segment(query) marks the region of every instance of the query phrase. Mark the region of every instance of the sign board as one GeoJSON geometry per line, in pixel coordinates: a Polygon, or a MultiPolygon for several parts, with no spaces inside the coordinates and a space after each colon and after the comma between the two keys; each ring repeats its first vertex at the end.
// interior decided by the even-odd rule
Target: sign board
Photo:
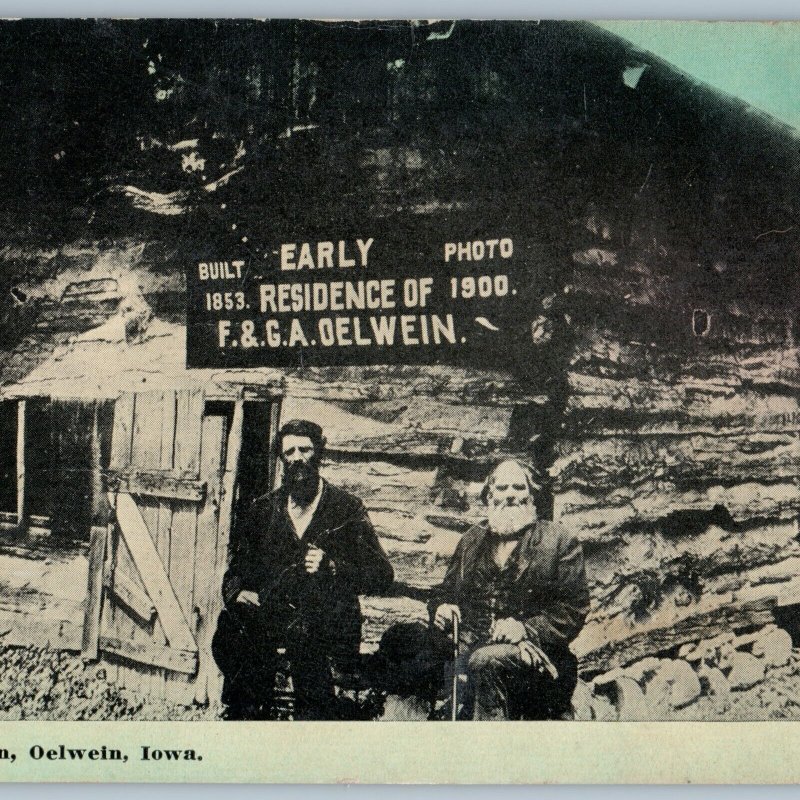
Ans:
{"type": "Polygon", "coordinates": [[[281,242],[266,248],[261,259],[234,254],[218,254],[194,261],[188,268],[188,367],[227,367],[431,363],[449,356],[491,357],[492,352],[502,347],[511,329],[525,324],[530,293],[529,279],[513,237],[498,233],[475,240],[430,242],[421,247],[409,241],[408,252],[397,252],[402,245],[384,240],[378,234],[342,239],[281,242]]]}

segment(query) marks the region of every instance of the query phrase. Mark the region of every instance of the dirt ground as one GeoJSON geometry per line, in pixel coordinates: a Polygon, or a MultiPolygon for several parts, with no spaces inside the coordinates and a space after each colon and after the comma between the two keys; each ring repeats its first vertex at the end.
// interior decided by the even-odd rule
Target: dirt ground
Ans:
{"type": "Polygon", "coordinates": [[[216,710],[202,707],[170,706],[161,701],[137,697],[105,681],[103,672],[93,665],[85,665],[77,654],[34,647],[5,647],[0,650],[0,720],[211,720],[219,718],[216,710]]]}
{"type": "MultiPolygon", "coordinates": [[[[0,720],[127,720],[136,721],[165,720],[219,720],[220,707],[179,706],[134,695],[107,682],[102,670],[93,665],[85,665],[77,654],[40,648],[7,646],[0,649],[0,720]]],[[[664,719],[687,720],[747,720],[800,719],[800,650],[795,650],[789,663],[781,667],[769,669],[761,682],[746,691],[732,691],[723,695],[704,694],[689,706],[672,712],[664,719]]],[[[420,719],[419,709],[412,710],[407,701],[396,702],[390,698],[382,719],[420,719]]]]}

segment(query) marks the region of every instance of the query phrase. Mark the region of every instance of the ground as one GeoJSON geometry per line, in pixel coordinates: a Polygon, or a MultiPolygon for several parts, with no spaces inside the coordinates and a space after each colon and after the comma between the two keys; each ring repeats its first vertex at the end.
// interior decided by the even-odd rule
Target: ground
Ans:
{"type": "Polygon", "coordinates": [[[206,720],[219,718],[215,710],[201,707],[171,706],[161,701],[136,696],[105,681],[103,671],[92,665],[85,665],[78,654],[41,648],[16,646],[0,648],[0,720],[206,720]]]}
{"type": "MultiPolygon", "coordinates": [[[[180,720],[219,720],[219,708],[171,705],[161,701],[136,696],[107,682],[103,671],[94,665],[85,665],[78,654],[41,648],[8,646],[0,650],[0,720],[180,720]]],[[[783,719],[800,720],[800,649],[795,649],[788,665],[767,670],[765,679],[750,689],[717,696],[705,693],[689,706],[669,712],[662,718],[672,720],[762,720],[783,719]]],[[[421,719],[420,708],[407,701],[391,698],[387,704],[384,719],[421,719]]]]}

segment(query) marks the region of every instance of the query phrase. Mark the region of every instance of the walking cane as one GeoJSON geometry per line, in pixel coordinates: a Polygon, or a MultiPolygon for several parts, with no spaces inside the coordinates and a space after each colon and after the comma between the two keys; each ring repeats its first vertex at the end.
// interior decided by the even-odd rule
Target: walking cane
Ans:
{"type": "Polygon", "coordinates": [[[457,612],[453,612],[452,616],[453,638],[453,666],[452,689],[452,702],[451,719],[454,723],[457,719],[458,683],[459,635],[459,620],[457,612]]]}

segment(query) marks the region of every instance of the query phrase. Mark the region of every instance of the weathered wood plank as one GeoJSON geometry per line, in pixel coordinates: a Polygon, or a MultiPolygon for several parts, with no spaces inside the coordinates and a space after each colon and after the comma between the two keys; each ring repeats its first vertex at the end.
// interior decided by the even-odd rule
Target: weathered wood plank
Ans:
{"type": "Polygon", "coordinates": [[[270,480],[271,484],[270,489],[274,490],[277,486],[278,476],[278,442],[277,435],[279,427],[282,405],[282,400],[279,396],[271,400],[270,409],[269,434],[269,462],[268,466],[270,473],[270,480]]]}
{"type": "Polygon", "coordinates": [[[133,468],[138,468],[144,471],[157,469],[160,465],[161,445],[161,424],[164,399],[163,393],[157,392],[137,392],[130,464],[133,468]]]}
{"type": "Polygon", "coordinates": [[[176,396],[176,429],[181,434],[175,437],[174,456],[174,468],[184,471],[187,475],[197,475],[199,470],[199,463],[201,439],[201,420],[203,411],[204,399],[202,391],[198,390],[179,390],[176,396]]]}
{"type": "Polygon", "coordinates": [[[226,420],[223,416],[214,415],[203,417],[201,440],[200,474],[208,483],[211,488],[205,503],[199,508],[195,520],[196,535],[191,566],[185,580],[191,580],[193,585],[191,614],[193,627],[199,650],[199,666],[193,696],[198,702],[205,703],[209,668],[207,661],[210,657],[209,626],[213,636],[213,623],[209,624],[206,614],[212,602],[211,595],[220,591],[216,583],[215,564],[219,506],[221,497],[221,477],[223,465],[222,449],[225,436],[226,420]]]}
{"type": "Polygon", "coordinates": [[[27,526],[28,502],[26,487],[26,412],[27,404],[25,400],[19,400],[17,406],[16,466],[17,486],[17,524],[20,531],[24,531],[27,526]]]}
{"type": "Polygon", "coordinates": [[[84,619],[82,647],[82,656],[85,660],[94,661],[98,658],[98,641],[100,633],[100,627],[102,607],[103,573],[106,545],[109,534],[107,527],[93,526],[90,535],[90,539],[87,587],[87,598],[84,619]]]}
{"type": "MultiPolygon", "coordinates": [[[[149,639],[148,632],[142,628],[142,621],[126,606],[112,601],[116,592],[111,591],[106,594],[105,608],[101,636],[133,642],[145,642],[149,639]]],[[[133,559],[117,524],[112,532],[113,554],[108,567],[108,581],[113,588],[119,580],[120,585],[133,584],[140,593],[146,595],[133,559]]],[[[115,682],[120,686],[137,690],[142,689],[142,676],[140,670],[125,663],[104,659],[104,663],[108,665],[113,673],[115,682]]]]}
{"type": "MultiPolygon", "coordinates": [[[[197,535],[197,518],[200,508],[194,504],[175,502],[172,506],[172,516],[170,536],[169,578],[190,628],[194,630],[194,597],[195,550],[197,535]]],[[[203,414],[203,394],[196,392],[179,392],[176,399],[174,458],[174,468],[188,474],[199,474],[202,436],[205,425],[203,414]]],[[[222,435],[220,427],[220,445],[222,435]]]]}
{"type": "MultiPolygon", "coordinates": [[[[181,480],[191,480],[174,469],[177,412],[177,400],[176,391],[165,392],[163,397],[159,462],[161,473],[169,473],[181,480]]],[[[170,565],[171,534],[173,515],[173,502],[167,502],[167,498],[159,495],[158,510],[155,534],[155,541],[157,549],[164,563],[170,565]]]]}
{"type": "MultiPolygon", "coordinates": [[[[106,549],[106,557],[104,567],[104,572],[113,575],[118,563],[123,545],[114,516],[109,524],[109,537],[106,549]]],[[[115,607],[107,595],[103,600],[103,610],[101,614],[101,622],[100,635],[116,635],[123,615],[121,610],[115,607]]],[[[101,653],[101,660],[107,672],[109,683],[117,684],[119,679],[119,666],[116,661],[103,658],[101,653]]]]}
{"type": "Polygon", "coordinates": [[[198,593],[195,604],[199,610],[197,635],[200,652],[200,666],[195,692],[195,700],[202,704],[218,699],[221,691],[221,676],[211,654],[211,644],[218,616],[222,607],[221,584],[227,561],[230,531],[235,493],[235,485],[242,443],[242,434],[244,415],[244,403],[239,399],[235,402],[223,465],[221,450],[215,444],[216,438],[211,438],[212,449],[207,452],[204,443],[204,462],[202,474],[210,481],[213,472],[220,476],[221,483],[215,483],[219,488],[219,497],[208,498],[198,520],[198,548],[196,569],[198,573],[196,581],[199,588],[200,572],[206,577],[202,596],[198,593]],[[218,472],[224,465],[224,472],[218,472]]]}
{"type": "MultiPolygon", "coordinates": [[[[142,410],[137,408],[139,397],[132,393],[122,393],[115,402],[112,435],[112,450],[109,468],[116,470],[130,470],[134,455],[134,441],[137,412],[142,410]]],[[[136,634],[136,624],[125,611],[109,603],[109,622],[116,638],[132,639],[136,634]]],[[[119,686],[125,687],[138,680],[129,666],[107,661],[119,686]]],[[[116,549],[115,562],[115,570],[124,570],[125,556],[121,555],[124,550],[118,525],[115,530],[116,549]]],[[[109,498],[112,507],[115,502],[109,498]]],[[[124,552],[128,555],[126,547],[124,552]]],[[[130,562],[129,568],[133,566],[130,562]]]]}
{"type": "Polygon", "coordinates": [[[198,514],[199,508],[196,504],[182,503],[174,503],[170,536],[169,569],[170,581],[188,622],[192,622],[194,604],[193,599],[195,560],[195,553],[198,525],[198,514]]]}
{"type": "Polygon", "coordinates": [[[116,570],[113,576],[109,575],[105,578],[104,584],[118,602],[124,605],[129,612],[135,615],[142,624],[149,625],[153,623],[153,618],[156,614],[156,609],[147,593],[122,570],[116,570]]]}
{"type": "MultiPolygon", "coordinates": [[[[166,571],[156,549],[141,513],[130,494],[118,493],[116,500],[116,511],[120,529],[136,565],[145,588],[155,605],[161,622],[170,645],[180,650],[191,650],[197,647],[170,582],[166,571]]],[[[109,499],[114,502],[113,494],[109,499]]]]}
{"type": "Polygon", "coordinates": [[[112,451],[110,463],[110,469],[119,470],[129,469],[131,462],[131,453],[135,404],[135,395],[128,393],[123,393],[116,400],[114,406],[114,412],[112,438],[112,451]]]}
{"type": "Polygon", "coordinates": [[[133,494],[138,494],[161,498],[191,502],[202,502],[205,496],[206,486],[203,481],[187,478],[172,470],[153,470],[143,471],[136,468],[130,471],[110,472],[110,479],[116,483],[116,487],[121,491],[133,494]]]}
{"type": "MultiPolygon", "coordinates": [[[[183,650],[172,647],[161,647],[155,644],[142,644],[120,639],[104,636],[100,637],[100,646],[102,650],[144,665],[162,667],[175,672],[191,675],[196,674],[198,655],[196,650],[183,650]]],[[[138,687],[129,685],[125,687],[135,691],[138,687]]]]}
{"type": "Polygon", "coordinates": [[[175,458],[176,423],[177,413],[177,397],[175,392],[163,392],[161,408],[161,427],[160,446],[158,463],[161,470],[170,470],[174,468],[175,458]]]}
{"type": "MultiPolygon", "coordinates": [[[[164,392],[162,412],[161,438],[159,463],[162,470],[174,470],[177,411],[177,396],[175,391],[164,392]]],[[[155,536],[156,546],[163,561],[169,565],[171,556],[172,532],[174,501],[160,497],[158,506],[157,525],[155,536]]],[[[163,669],[153,668],[151,672],[149,690],[152,697],[167,698],[167,671],[163,669]]],[[[167,640],[160,622],[157,618],[153,627],[152,639],[159,645],[167,645],[167,640]]]]}

